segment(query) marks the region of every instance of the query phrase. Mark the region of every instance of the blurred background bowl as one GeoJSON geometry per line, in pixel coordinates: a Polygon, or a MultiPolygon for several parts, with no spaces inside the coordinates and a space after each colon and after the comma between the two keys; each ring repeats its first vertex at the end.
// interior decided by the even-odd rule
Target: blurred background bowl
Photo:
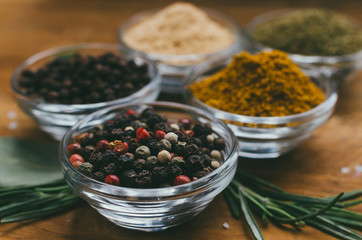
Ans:
{"type": "Polygon", "coordinates": [[[239,155],[243,157],[252,158],[276,158],[288,152],[299,145],[302,141],[308,138],[316,128],[323,124],[332,115],[337,99],[337,94],[330,80],[318,72],[314,71],[305,71],[305,74],[311,77],[312,81],[325,93],[326,99],[323,103],[312,109],[303,113],[293,115],[277,117],[257,117],[234,114],[210,107],[195,97],[190,89],[190,85],[201,80],[206,77],[214,74],[223,68],[229,63],[230,59],[220,59],[213,61],[204,63],[194,68],[184,82],[184,95],[186,102],[198,108],[208,111],[215,117],[226,123],[239,140],[239,155]]]}
{"type": "Polygon", "coordinates": [[[23,111],[35,120],[41,129],[49,134],[56,140],[60,140],[68,129],[85,116],[92,112],[105,107],[126,103],[145,102],[155,101],[158,96],[160,91],[160,77],[157,69],[151,61],[141,57],[133,57],[125,56],[123,48],[119,44],[97,43],[84,43],[54,48],[36,54],[27,59],[15,69],[11,79],[11,86],[19,106],[23,111]],[[26,69],[35,70],[40,68],[49,62],[57,58],[71,56],[75,54],[98,56],[109,52],[122,56],[128,60],[133,59],[136,64],[146,64],[148,67],[148,73],[150,78],[150,82],[138,91],[126,97],[110,101],[104,102],[85,104],[61,104],[51,103],[39,98],[35,98],[28,96],[20,89],[19,80],[22,72],[26,69]]]}
{"type": "Polygon", "coordinates": [[[230,183],[234,176],[237,167],[238,151],[238,144],[236,138],[227,126],[207,112],[186,105],[168,102],[157,102],[146,104],[124,104],[111,107],[95,112],[81,120],[67,132],[61,142],[59,150],[59,156],[65,177],[70,187],[102,215],[112,222],[123,227],[145,231],[159,231],[183,223],[199,213],[230,183]],[[220,167],[207,175],[195,181],[185,184],[171,187],[147,189],[120,187],[100,182],[85,176],[76,170],[70,162],[66,147],[72,143],[74,137],[88,130],[113,118],[123,110],[132,109],[140,113],[147,107],[151,107],[159,114],[168,118],[171,122],[185,117],[196,123],[210,123],[214,132],[225,140],[226,146],[222,152],[224,160],[220,167]]]}
{"type": "MultiPolygon", "coordinates": [[[[344,83],[348,81],[348,76],[358,69],[362,67],[362,48],[361,50],[350,54],[339,56],[315,56],[292,53],[288,53],[291,60],[292,60],[304,69],[309,69],[312,71],[318,71],[326,76],[326,77],[331,79],[337,88],[343,86],[344,83]]],[[[286,15],[301,10],[295,9],[282,9],[280,10],[272,11],[258,16],[251,20],[248,24],[245,30],[245,36],[248,40],[248,51],[255,52],[271,49],[270,47],[263,44],[253,38],[253,30],[259,25],[275,19],[281,18],[286,15]]],[[[353,19],[349,19],[358,26],[361,27],[360,23],[353,19]]]]}
{"type": "Polygon", "coordinates": [[[169,93],[181,93],[182,89],[182,79],[188,74],[192,67],[204,61],[214,58],[218,58],[224,56],[230,56],[235,53],[239,52],[242,48],[243,40],[243,35],[239,24],[229,17],[217,11],[211,9],[203,8],[201,9],[206,12],[210,18],[219,23],[230,31],[234,38],[234,42],[229,46],[223,49],[213,52],[201,54],[173,55],[160,54],[154,53],[142,52],[127,45],[123,38],[128,29],[158,12],[160,9],[145,11],[135,15],[121,25],[119,29],[118,36],[120,44],[129,51],[126,52],[132,56],[142,56],[154,62],[157,66],[162,77],[162,92],[169,93]]]}

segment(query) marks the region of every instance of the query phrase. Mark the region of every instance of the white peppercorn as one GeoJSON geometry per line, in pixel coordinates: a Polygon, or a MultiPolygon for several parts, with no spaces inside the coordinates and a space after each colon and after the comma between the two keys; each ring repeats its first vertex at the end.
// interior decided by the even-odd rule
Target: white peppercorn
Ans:
{"type": "Polygon", "coordinates": [[[216,150],[212,150],[210,154],[210,157],[214,159],[219,161],[222,160],[222,155],[220,151],[216,150]]]}
{"type": "Polygon", "coordinates": [[[178,140],[178,135],[173,132],[170,132],[166,134],[164,139],[168,140],[171,144],[176,144],[178,140]]]}
{"type": "Polygon", "coordinates": [[[143,146],[138,147],[135,152],[135,154],[136,158],[141,159],[139,158],[146,159],[149,155],[150,157],[150,149],[146,146],[143,145],[143,146]]]}
{"type": "Polygon", "coordinates": [[[171,155],[168,151],[164,150],[163,150],[159,152],[157,157],[158,159],[161,164],[165,164],[169,162],[171,159],[171,155]]]}

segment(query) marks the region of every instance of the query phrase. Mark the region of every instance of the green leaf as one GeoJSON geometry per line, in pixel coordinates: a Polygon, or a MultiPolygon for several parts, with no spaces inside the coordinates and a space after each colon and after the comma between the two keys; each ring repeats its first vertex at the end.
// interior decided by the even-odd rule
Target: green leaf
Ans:
{"type": "Polygon", "coordinates": [[[8,187],[29,184],[40,184],[50,182],[63,177],[62,174],[60,164],[58,158],[58,143],[43,143],[19,139],[11,137],[1,137],[0,140],[0,187],[8,187]]]}

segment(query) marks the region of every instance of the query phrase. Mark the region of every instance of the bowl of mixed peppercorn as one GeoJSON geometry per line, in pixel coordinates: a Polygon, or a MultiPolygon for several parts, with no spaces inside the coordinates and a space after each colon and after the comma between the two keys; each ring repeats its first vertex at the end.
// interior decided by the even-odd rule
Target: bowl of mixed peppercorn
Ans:
{"type": "Polygon", "coordinates": [[[227,123],[239,141],[239,156],[250,158],[275,158],[287,153],[298,146],[303,141],[310,137],[315,129],[321,126],[332,115],[338,97],[331,80],[319,72],[302,69],[288,57],[287,53],[276,50],[259,52],[253,55],[247,52],[243,52],[234,55],[232,59],[227,58],[214,60],[199,65],[190,73],[184,84],[184,95],[187,102],[191,105],[208,111],[215,117],[227,123]]]}
{"type": "Polygon", "coordinates": [[[238,155],[238,144],[234,135],[226,125],[205,111],[181,104],[168,102],[157,102],[133,105],[119,105],[100,110],[86,117],[70,129],[65,135],[61,142],[59,156],[66,180],[72,189],[100,213],[113,223],[123,227],[145,231],[159,231],[183,223],[199,213],[230,183],[236,171],[238,155]]]}
{"type": "Polygon", "coordinates": [[[99,109],[117,104],[154,101],[158,96],[160,89],[160,79],[157,69],[152,62],[140,57],[125,57],[124,48],[117,44],[99,43],[84,43],[50,49],[34,55],[18,66],[14,72],[11,81],[11,86],[20,108],[37,122],[40,128],[51,135],[54,139],[59,140],[63,137],[64,133],[79,120],[90,113],[99,109]]]}

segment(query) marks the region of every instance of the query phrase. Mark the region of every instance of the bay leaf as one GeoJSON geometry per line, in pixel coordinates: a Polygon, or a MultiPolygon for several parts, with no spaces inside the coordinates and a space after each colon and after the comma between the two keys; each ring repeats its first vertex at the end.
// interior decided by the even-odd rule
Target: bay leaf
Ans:
{"type": "Polygon", "coordinates": [[[58,143],[44,143],[10,137],[0,137],[0,187],[8,187],[20,185],[35,184],[40,184],[50,182],[62,178],[63,176],[58,158],[58,143]]]}

